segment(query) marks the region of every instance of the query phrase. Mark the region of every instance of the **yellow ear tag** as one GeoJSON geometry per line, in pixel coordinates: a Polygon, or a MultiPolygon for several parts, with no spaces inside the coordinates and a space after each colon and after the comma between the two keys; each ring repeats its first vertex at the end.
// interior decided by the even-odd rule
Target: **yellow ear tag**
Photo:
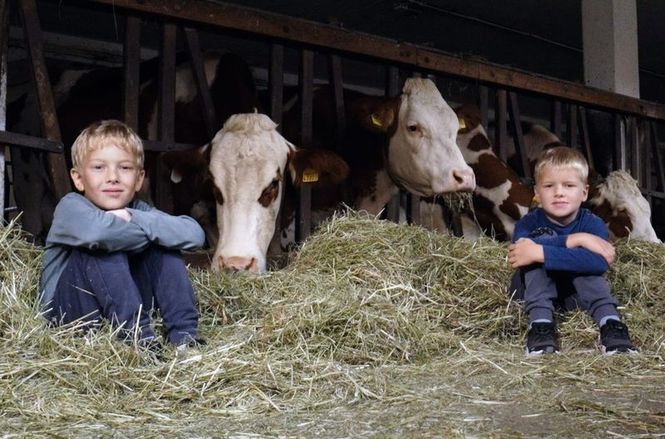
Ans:
{"type": "Polygon", "coordinates": [[[317,182],[319,179],[319,175],[317,171],[311,168],[306,168],[305,170],[304,168],[302,179],[303,183],[308,183],[317,182]]]}
{"type": "Polygon", "coordinates": [[[375,113],[371,114],[371,121],[373,125],[377,127],[381,127],[383,126],[383,122],[382,121],[375,113]]]}
{"type": "Polygon", "coordinates": [[[463,118],[459,118],[459,129],[461,130],[466,128],[466,124],[464,119],[463,118]]]}

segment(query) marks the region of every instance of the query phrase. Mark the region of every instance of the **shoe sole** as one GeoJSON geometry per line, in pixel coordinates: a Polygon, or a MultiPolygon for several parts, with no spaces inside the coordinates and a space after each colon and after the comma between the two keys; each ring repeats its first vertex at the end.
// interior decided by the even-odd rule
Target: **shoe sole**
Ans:
{"type": "Polygon", "coordinates": [[[553,349],[549,347],[545,349],[533,351],[529,351],[529,350],[528,346],[525,350],[526,357],[536,357],[544,355],[554,354],[558,354],[561,352],[557,349],[553,349]],[[552,349],[553,350],[548,350],[548,349],[552,349]]]}

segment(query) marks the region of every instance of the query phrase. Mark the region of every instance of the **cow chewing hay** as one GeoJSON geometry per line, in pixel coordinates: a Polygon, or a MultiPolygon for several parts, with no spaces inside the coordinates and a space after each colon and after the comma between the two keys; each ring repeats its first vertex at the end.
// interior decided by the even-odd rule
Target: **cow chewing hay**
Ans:
{"type": "Polygon", "coordinates": [[[587,437],[655,435],[664,433],[662,388],[665,383],[663,352],[665,338],[665,246],[650,243],[620,241],[609,278],[625,308],[621,310],[642,353],[636,356],[602,357],[594,347],[597,331],[583,312],[559,316],[563,353],[557,356],[525,360],[522,350],[526,323],[519,306],[510,303],[504,290],[510,276],[505,245],[483,238],[475,242],[431,233],[421,228],[390,223],[350,212],[327,221],[291,258],[289,268],[252,277],[191,270],[199,300],[202,334],[210,343],[203,350],[180,356],[167,349],[161,362],[116,342],[108,326],[82,338],[75,328],[49,328],[37,314],[36,299],[41,250],[25,242],[15,226],[0,229],[0,406],[0,430],[8,437],[329,437],[390,436],[420,437],[517,436],[578,436],[582,430],[587,437]]]}

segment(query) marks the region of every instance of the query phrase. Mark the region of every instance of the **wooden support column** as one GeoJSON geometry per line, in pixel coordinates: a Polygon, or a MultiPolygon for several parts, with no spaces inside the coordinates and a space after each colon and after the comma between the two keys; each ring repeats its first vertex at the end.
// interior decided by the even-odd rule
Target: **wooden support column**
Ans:
{"type": "MultiPolygon", "coordinates": [[[[301,146],[307,148],[311,147],[312,139],[312,126],[313,120],[312,116],[313,102],[313,61],[314,53],[308,49],[302,49],[299,80],[300,84],[301,116],[301,146]]],[[[298,212],[296,226],[296,236],[298,241],[302,241],[308,237],[311,232],[311,185],[307,183],[303,183],[300,190],[300,195],[298,212]]]]}
{"type": "Polygon", "coordinates": [[[140,46],[141,19],[135,16],[128,15],[126,19],[126,24],[125,37],[123,47],[123,67],[124,71],[123,92],[123,110],[125,123],[136,132],[138,132],[139,93],[140,83],[140,46]]]}
{"type": "Polygon", "coordinates": [[[204,117],[204,122],[209,139],[212,139],[220,127],[219,123],[224,121],[218,121],[215,108],[205,71],[204,59],[200,45],[198,32],[196,29],[185,27],[184,32],[190,57],[192,68],[192,73],[194,77],[198,93],[200,106],[204,117]]]}
{"type": "Polygon", "coordinates": [[[615,169],[627,170],[626,138],[625,121],[621,115],[615,112],[614,117],[615,143],[614,147],[615,149],[615,169]]]}
{"type": "Polygon", "coordinates": [[[489,89],[486,85],[482,85],[478,87],[479,96],[478,97],[478,104],[481,114],[481,122],[485,130],[489,129],[488,128],[489,120],[489,89]]]}
{"type": "Polygon", "coordinates": [[[507,92],[503,89],[499,89],[496,91],[495,110],[495,122],[496,126],[495,133],[495,137],[494,141],[496,154],[501,158],[501,160],[507,163],[507,150],[506,145],[507,133],[506,129],[507,117],[507,92]]]}
{"type": "Polygon", "coordinates": [[[562,103],[557,100],[552,101],[551,107],[550,130],[560,139],[562,139],[562,103]]]}
{"type": "Polygon", "coordinates": [[[532,178],[532,174],[529,161],[527,156],[521,124],[521,117],[516,92],[508,92],[508,98],[510,117],[513,127],[515,147],[519,155],[522,168],[522,176],[531,182],[532,178]]]}
{"type": "Polygon", "coordinates": [[[577,148],[578,140],[578,135],[577,112],[577,105],[571,104],[569,105],[568,120],[567,141],[567,145],[572,148],[577,148]]]}
{"type": "Polygon", "coordinates": [[[651,140],[654,161],[656,162],[656,173],[657,183],[659,186],[661,192],[665,192],[665,173],[662,154],[660,148],[658,144],[657,131],[657,127],[656,122],[649,122],[649,136],[651,140]]]}
{"type": "MultiPolygon", "coordinates": [[[[61,142],[61,136],[50,81],[43,54],[43,38],[37,12],[35,0],[23,0],[18,2],[20,15],[23,23],[28,50],[32,61],[32,69],[34,84],[36,88],[38,105],[40,110],[43,136],[50,140],[61,142]]],[[[71,190],[68,172],[63,154],[55,153],[48,153],[48,170],[55,196],[59,199],[71,190]]]]}
{"type": "MultiPolygon", "coordinates": [[[[386,74],[386,79],[385,96],[394,97],[399,94],[399,68],[395,66],[388,66],[386,74]]],[[[402,195],[403,195],[406,200],[406,194],[402,194],[402,190],[398,190],[397,194],[393,196],[386,206],[386,216],[388,220],[398,223],[400,219],[400,208],[402,195]]]]}
{"type": "MultiPolygon", "coordinates": [[[[174,143],[175,103],[175,60],[177,29],[174,24],[165,22],[162,26],[162,43],[160,56],[159,85],[159,139],[163,145],[169,146],[174,143]]],[[[155,162],[155,200],[157,207],[169,213],[173,213],[173,201],[168,169],[158,158],[155,162]]]]}
{"type": "MultiPolygon", "coordinates": [[[[7,88],[7,66],[8,44],[9,31],[8,8],[9,10],[8,0],[0,0],[0,131],[6,130],[7,88]]],[[[6,146],[0,142],[0,225],[4,225],[6,204],[5,201],[5,183],[6,179],[5,172],[5,154],[6,146]]]]}
{"type": "Polygon", "coordinates": [[[582,139],[582,143],[583,151],[587,159],[588,163],[590,169],[595,169],[593,153],[591,147],[589,136],[589,134],[586,109],[583,107],[579,107],[578,111],[579,123],[582,139]]]}
{"type": "Polygon", "coordinates": [[[277,130],[281,132],[281,128],[283,107],[283,82],[284,78],[283,74],[284,54],[284,46],[280,44],[272,44],[270,52],[269,82],[270,100],[270,116],[274,122],[278,125],[277,130]]]}
{"type": "Polygon", "coordinates": [[[328,56],[329,66],[329,73],[330,83],[332,87],[334,111],[336,119],[336,149],[338,153],[343,153],[342,148],[345,148],[343,141],[346,131],[346,121],[344,95],[342,61],[339,55],[331,54],[328,56]]]}

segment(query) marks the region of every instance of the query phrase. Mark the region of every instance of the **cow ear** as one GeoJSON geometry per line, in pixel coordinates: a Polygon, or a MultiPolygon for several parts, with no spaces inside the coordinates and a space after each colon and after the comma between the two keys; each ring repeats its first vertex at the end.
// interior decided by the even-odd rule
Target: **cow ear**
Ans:
{"type": "Polygon", "coordinates": [[[289,153],[288,166],[292,181],[296,187],[300,187],[304,183],[314,184],[316,186],[328,186],[341,183],[346,179],[349,173],[349,166],[341,157],[332,151],[321,149],[294,149],[289,153]]]}
{"type": "Polygon", "coordinates": [[[371,131],[384,133],[393,130],[396,125],[398,111],[399,111],[399,98],[367,96],[354,100],[350,105],[350,117],[366,129],[371,131]]]}
{"type": "Polygon", "coordinates": [[[463,134],[471,131],[481,124],[482,119],[481,114],[480,108],[475,105],[471,104],[464,104],[454,109],[458,117],[459,123],[459,133],[463,134]]]}
{"type": "Polygon", "coordinates": [[[167,152],[162,155],[162,160],[171,171],[170,178],[173,183],[180,183],[185,175],[192,174],[199,174],[207,170],[210,157],[210,143],[193,150],[179,151],[173,151],[167,152]]]}

